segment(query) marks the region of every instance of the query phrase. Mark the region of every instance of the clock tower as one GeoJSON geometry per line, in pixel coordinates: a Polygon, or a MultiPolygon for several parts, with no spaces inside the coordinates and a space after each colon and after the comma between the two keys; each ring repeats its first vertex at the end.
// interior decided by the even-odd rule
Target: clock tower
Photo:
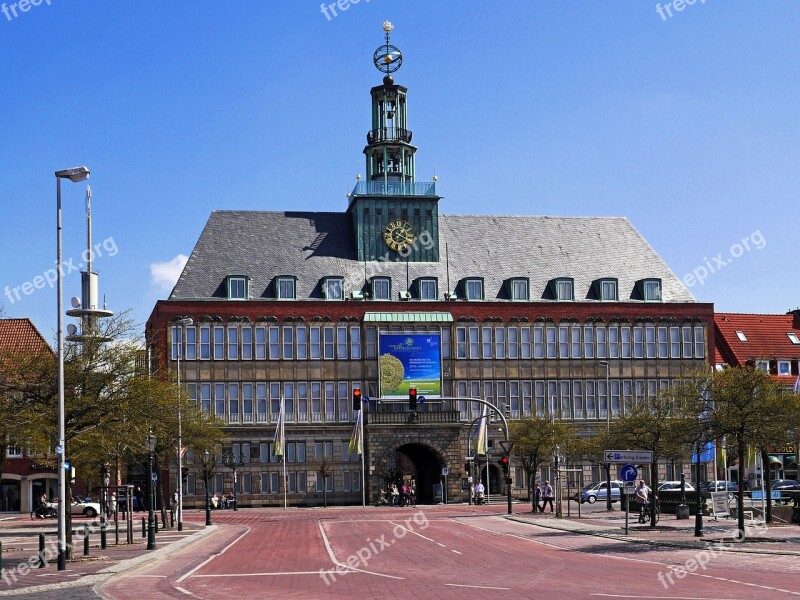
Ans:
{"type": "Polygon", "coordinates": [[[438,202],[440,197],[436,195],[435,182],[417,182],[415,175],[415,155],[417,148],[411,144],[412,132],[408,127],[407,104],[407,88],[396,84],[392,76],[402,65],[404,55],[390,43],[391,23],[387,21],[383,25],[386,42],[375,51],[373,58],[376,68],[384,73],[383,84],[371,89],[372,107],[372,129],[367,133],[365,181],[359,180],[350,197],[349,211],[352,217],[359,261],[375,261],[381,258],[414,262],[439,262],[438,202]]]}

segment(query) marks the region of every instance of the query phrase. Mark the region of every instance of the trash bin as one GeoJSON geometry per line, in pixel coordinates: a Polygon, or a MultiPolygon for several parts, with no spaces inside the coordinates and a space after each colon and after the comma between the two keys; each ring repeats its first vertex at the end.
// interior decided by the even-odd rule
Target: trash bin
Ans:
{"type": "Polygon", "coordinates": [[[676,508],[676,516],[677,520],[688,520],[690,517],[690,507],[686,504],[679,504],[676,508]]]}

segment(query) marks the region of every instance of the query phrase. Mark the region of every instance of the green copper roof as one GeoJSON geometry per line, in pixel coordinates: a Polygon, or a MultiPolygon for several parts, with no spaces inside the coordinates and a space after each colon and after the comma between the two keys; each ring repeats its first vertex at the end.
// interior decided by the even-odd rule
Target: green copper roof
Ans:
{"type": "Polygon", "coordinates": [[[383,313],[373,312],[367,312],[364,316],[364,322],[393,322],[411,323],[434,322],[453,322],[453,318],[451,314],[446,312],[387,312],[383,313]]]}

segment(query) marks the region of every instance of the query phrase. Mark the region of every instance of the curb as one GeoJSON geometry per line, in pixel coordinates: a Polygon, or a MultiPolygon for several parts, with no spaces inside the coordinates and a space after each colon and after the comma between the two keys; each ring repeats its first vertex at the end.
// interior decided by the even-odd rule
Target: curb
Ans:
{"type": "Polygon", "coordinates": [[[561,527],[549,522],[542,523],[534,522],[529,519],[512,515],[503,515],[507,519],[513,521],[555,530],[587,535],[620,541],[645,544],[657,547],[667,547],[683,549],[709,549],[724,545],[727,551],[749,554],[761,554],[791,556],[800,556],[800,551],[747,548],[742,548],[735,542],[724,543],[713,541],[699,541],[695,542],[687,541],[657,540],[637,538],[614,533],[606,530],[583,530],[566,527],[561,527]]]}
{"type": "Polygon", "coordinates": [[[82,576],[74,580],[50,584],[29,586],[12,590],[0,590],[0,597],[8,597],[26,594],[33,594],[79,587],[93,586],[93,590],[102,598],[107,598],[97,586],[112,578],[113,576],[175,552],[190,544],[216,532],[218,528],[215,524],[199,530],[179,541],[171,543],[170,545],[142,555],[123,560],[107,567],[95,573],[82,576]]]}

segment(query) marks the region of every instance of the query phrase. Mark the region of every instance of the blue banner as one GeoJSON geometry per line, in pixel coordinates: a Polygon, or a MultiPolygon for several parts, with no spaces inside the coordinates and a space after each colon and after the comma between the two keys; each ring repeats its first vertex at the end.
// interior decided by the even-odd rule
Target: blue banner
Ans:
{"type": "Polygon", "coordinates": [[[381,334],[379,340],[379,362],[380,396],[384,398],[408,398],[409,389],[416,388],[418,397],[437,398],[441,397],[441,339],[439,333],[413,333],[411,334],[381,334]]]}

